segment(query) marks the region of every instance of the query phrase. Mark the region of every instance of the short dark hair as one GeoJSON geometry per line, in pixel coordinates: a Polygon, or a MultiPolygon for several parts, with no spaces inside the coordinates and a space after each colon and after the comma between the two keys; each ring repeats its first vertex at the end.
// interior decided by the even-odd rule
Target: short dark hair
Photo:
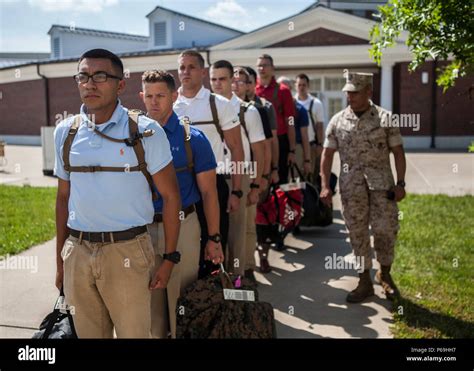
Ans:
{"type": "Polygon", "coordinates": [[[249,75],[253,76],[255,81],[257,81],[257,74],[255,70],[251,67],[250,66],[246,66],[245,68],[249,74],[249,75]]]}
{"type": "Polygon", "coordinates": [[[142,78],[142,83],[153,83],[162,82],[166,83],[167,86],[170,91],[174,92],[176,89],[176,85],[174,77],[172,74],[166,71],[162,70],[148,70],[143,73],[142,78]]]}
{"type": "Polygon", "coordinates": [[[106,59],[110,60],[112,64],[118,71],[120,75],[119,77],[123,77],[124,67],[123,69],[123,64],[120,58],[115,54],[108,50],[104,49],[91,49],[82,54],[79,60],[78,65],[82,62],[83,59],[89,58],[102,59],[106,59]]]}
{"type": "Polygon", "coordinates": [[[232,64],[229,61],[225,60],[220,60],[215,62],[210,66],[214,69],[224,68],[228,70],[230,74],[231,78],[232,77],[234,73],[234,69],[232,64]]]}
{"type": "Polygon", "coordinates": [[[269,60],[272,67],[274,66],[274,62],[272,57],[268,54],[263,54],[257,58],[260,59],[265,59],[269,60]]]}
{"type": "Polygon", "coordinates": [[[308,76],[306,74],[302,73],[301,73],[297,75],[296,78],[304,79],[307,81],[308,85],[310,81],[308,76]]]}
{"type": "Polygon", "coordinates": [[[189,56],[197,58],[199,63],[200,67],[203,68],[205,67],[205,63],[204,59],[200,53],[194,50],[189,49],[184,51],[179,55],[178,59],[179,59],[185,56],[189,56]]]}

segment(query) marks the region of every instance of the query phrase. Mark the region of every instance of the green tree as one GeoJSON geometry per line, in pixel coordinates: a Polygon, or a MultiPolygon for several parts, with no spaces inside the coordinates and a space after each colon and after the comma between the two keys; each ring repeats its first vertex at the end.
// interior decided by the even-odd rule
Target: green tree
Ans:
{"type": "Polygon", "coordinates": [[[370,34],[372,47],[369,53],[380,66],[383,50],[394,45],[401,32],[408,31],[408,35],[406,43],[414,57],[409,66],[410,71],[415,70],[429,58],[448,61],[448,63],[438,70],[437,84],[446,90],[455,84],[456,79],[473,71],[474,57],[474,3],[470,0],[391,0],[385,5],[379,7],[380,22],[372,28],[370,34]]]}

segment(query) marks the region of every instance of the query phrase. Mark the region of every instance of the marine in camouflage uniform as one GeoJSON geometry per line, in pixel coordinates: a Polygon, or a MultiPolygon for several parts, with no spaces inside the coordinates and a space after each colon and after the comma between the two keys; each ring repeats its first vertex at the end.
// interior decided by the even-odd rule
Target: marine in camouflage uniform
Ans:
{"type": "MultiPolygon", "coordinates": [[[[390,112],[372,103],[369,98],[372,90],[372,74],[358,73],[350,73],[345,69],[346,84],[343,89],[347,93],[349,104],[344,110],[333,116],[327,128],[324,146],[326,154],[323,159],[329,172],[332,164],[332,155],[337,149],[341,160],[340,187],[343,216],[348,230],[352,247],[356,257],[361,257],[364,271],[360,275],[359,286],[346,297],[349,302],[359,302],[374,294],[370,273],[372,266],[372,253],[370,242],[369,225],[374,237],[374,247],[381,269],[376,275],[377,280],[381,283],[389,300],[398,295],[398,291],[390,275],[390,268],[394,259],[394,248],[399,227],[397,202],[404,197],[404,185],[405,162],[402,139],[399,128],[390,126],[390,112]],[[390,154],[393,150],[399,171],[397,186],[395,186],[390,164],[390,154]],[[364,110],[356,110],[362,106],[364,110]]],[[[327,199],[327,191],[323,188],[321,196],[327,199]]],[[[323,176],[323,183],[330,175],[323,176]]]]}

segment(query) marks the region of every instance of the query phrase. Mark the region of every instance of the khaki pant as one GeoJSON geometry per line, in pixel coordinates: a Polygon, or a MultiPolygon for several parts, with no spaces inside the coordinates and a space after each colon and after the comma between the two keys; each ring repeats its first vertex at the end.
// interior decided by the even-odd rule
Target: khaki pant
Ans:
{"type": "Polygon", "coordinates": [[[397,203],[393,200],[386,199],[386,191],[369,191],[365,182],[351,184],[351,194],[341,191],[342,211],[347,230],[349,231],[350,242],[355,256],[363,261],[364,269],[372,269],[372,251],[370,243],[370,236],[369,225],[374,237],[374,247],[377,259],[380,264],[386,266],[391,265],[394,259],[394,249],[399,228],[397,203]]]}
{"type": "Polygon", "coordinates": [[[247,207],[247,220],[246,243],[246,249],[245,270],[251,269],[255,270],[256,266],[255,257],[256,243],[257,245],[256,224],[255,222],[256,218],[256,211],[257,205],[252,205],[247,207]]]}
{"type": "MultiPolygon", "coordinates": [[[[174,266],[166,289],[156,289],[152,290],[151,301],[151,325],[153,338],[167,338],[169,329],[173,338],[176,338],[176,307],[178,298],[183,294],[184,290],[198,278],[200,247],[200,228],[197,213],[193,212],[186,217],[181,223],[180,232],[178,240],[177,249],[181,255],[181,259],[179,263],[174,266]]],[[[152,237],[153,245],[156,255],[155,265],[158,268],[163,261],[163,255],[165,251],[165,244],[163,223],[152,223],[148,228],[152,237]]]]}
{"type": "Polygon", "coordinates": [[[150,338],[151,322],[150,307],[151,293],[149,286],[154,265],[154,254],[150,236],[147,232],[131,240],[113,243],[93,243],[70,236],[66,241],[61,252],[64,263],[64,290],[67,304],[70,306],[76,331],[79,338],[112,338],[114,328],[118,338],[150,338]]]}
{"type": "MultiPolygon", "coordinates": [[[[240,200],[240,206],[238,210],[232,213],[229,213],[229,223],[228,246],[227,256],[225,257],[226,263],[226,270],[237,275],[243,275],[245,267],[246,249],[245,242],[246,244],[247,218],[247,208],[246,204],[247,200],[247,195],[250,189],[250,178],[248,174],[242,174],[241,189],[243,192],[243,196],[240,200]]],[[[232,185],[231,180],[227,180],[230,189],[232,189],[232,185]]]]}

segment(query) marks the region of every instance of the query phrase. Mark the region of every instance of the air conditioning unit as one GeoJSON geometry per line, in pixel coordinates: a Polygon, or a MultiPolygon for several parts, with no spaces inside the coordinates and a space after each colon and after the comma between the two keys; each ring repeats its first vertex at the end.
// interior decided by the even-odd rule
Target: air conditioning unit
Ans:
{"type": "Polygon", "coordinates": [[[43,175],[53,175],[55,158],[54,134],[55,126],[42,126],[41,129],[41,140],[43,156],[43,175]]]}

